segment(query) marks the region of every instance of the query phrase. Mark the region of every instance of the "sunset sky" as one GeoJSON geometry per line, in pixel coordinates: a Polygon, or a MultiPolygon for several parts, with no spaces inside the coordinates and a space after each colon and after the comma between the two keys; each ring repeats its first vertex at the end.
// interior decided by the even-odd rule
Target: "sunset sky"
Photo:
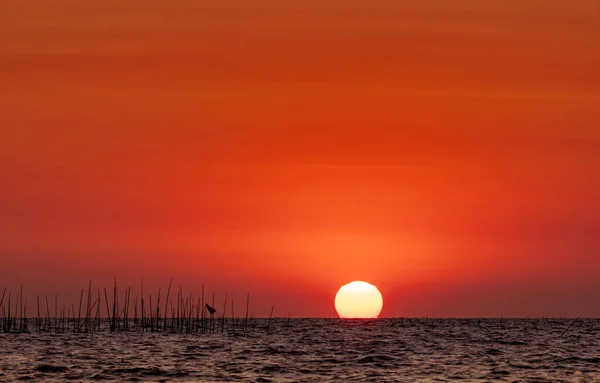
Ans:
{"type": "Polygon", "coordinates": [[[255,316],[265,316],[274,304],[276,315],[335,317],[333,300],[339,286],[357,279],[377,285],[385,298],[382,316],[600,316],[600,3],[596,0],[404,0],[26,0],[3,0],[0,5],[0,290],[24,287],[27,294],[59,293],[63,304],[70,304],[91,277],[95,286],[110,287],[115,275],[122,286],[139,284],[143,276],[149,289],[166,288],[172,276],[175,285],[199,293],[203,282],[209,294],[234,296],[241,306],[250,291],[255,316]]]}

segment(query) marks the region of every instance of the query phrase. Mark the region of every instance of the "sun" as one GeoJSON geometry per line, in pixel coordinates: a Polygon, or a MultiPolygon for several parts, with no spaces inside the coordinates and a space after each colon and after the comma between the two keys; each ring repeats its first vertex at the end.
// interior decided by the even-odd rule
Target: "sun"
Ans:
{"type": "Polygon", "coordinates": [[[377,287],[366,282],[360,281],[355,281],[341,287],[335,297],[335,308],[340,318],[377,318],[382,310],[383,304],[383,298],[377,287]]]}

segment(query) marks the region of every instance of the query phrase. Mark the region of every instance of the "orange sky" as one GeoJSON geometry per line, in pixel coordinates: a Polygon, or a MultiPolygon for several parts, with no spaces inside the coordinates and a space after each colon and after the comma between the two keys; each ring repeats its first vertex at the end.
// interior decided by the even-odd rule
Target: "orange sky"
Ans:
{"type": "Polygon", "coordinates": [[[66,301],[91,279],[108,287],[113,276],[136,286],[143,275],[150,287],[167,286],[169,278],[197,292],[204,282],[208,291],[240,297],[250,290],[257,315],[267,315],[272,303],[282,316],[334,316],[333,299],[339,286],[357,278],[376,284],[385,296],[384,316],[600,316],[600,261],[600,6],[596,0],[493,1],[219,0],[145,0],[37,1],[7,0],[0,8],[0,289],[25,285],[30,294],[59,291],[66,301]]]}

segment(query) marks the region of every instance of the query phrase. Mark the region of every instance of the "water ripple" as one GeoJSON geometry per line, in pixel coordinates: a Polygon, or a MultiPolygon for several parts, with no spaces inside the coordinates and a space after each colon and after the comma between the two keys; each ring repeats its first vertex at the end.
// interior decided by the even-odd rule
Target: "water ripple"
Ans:
{"type": "Polygon", "coordinates": [[[351,321],[304,319],[287,322],[272,320],[269,336],[259,330],[244,335],[221,333],[187,335],[146,333],[50,334],[0,334],[0,382],[24,381],[59,382],[68,380],[87,382],[109,381],[172,382],[326,382],[349,381],[397,382],[483,382],[487,381],[544,383],[549,382],[596,382],[600,376],[600,323],[596,321],[580,321],[561,337],[572,321],[564,320],[503,320],[501,324],[496,320],[403,320],[351,321]]]}

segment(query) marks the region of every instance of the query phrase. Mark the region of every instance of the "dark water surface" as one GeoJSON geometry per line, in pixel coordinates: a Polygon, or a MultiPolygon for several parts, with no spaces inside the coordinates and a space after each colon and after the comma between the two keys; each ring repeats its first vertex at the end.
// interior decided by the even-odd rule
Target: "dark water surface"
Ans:
{"type": "Polygon", "coordinates": [[[289,321],[276,319],[271,325],[271,334],[267,335],[262,322],[245,334],[219,333],[189,335],[148,333],[46,334],[0,334],[0,382],[22,380],[51,382],[68,381],[236,382],[319,382],[328,381],[423,382],[600,382],[600,322],[596,320],[580,320],[568,329],[574,320],[412,320],[343,321],[339,320],[298,319],[289,321]]]}

